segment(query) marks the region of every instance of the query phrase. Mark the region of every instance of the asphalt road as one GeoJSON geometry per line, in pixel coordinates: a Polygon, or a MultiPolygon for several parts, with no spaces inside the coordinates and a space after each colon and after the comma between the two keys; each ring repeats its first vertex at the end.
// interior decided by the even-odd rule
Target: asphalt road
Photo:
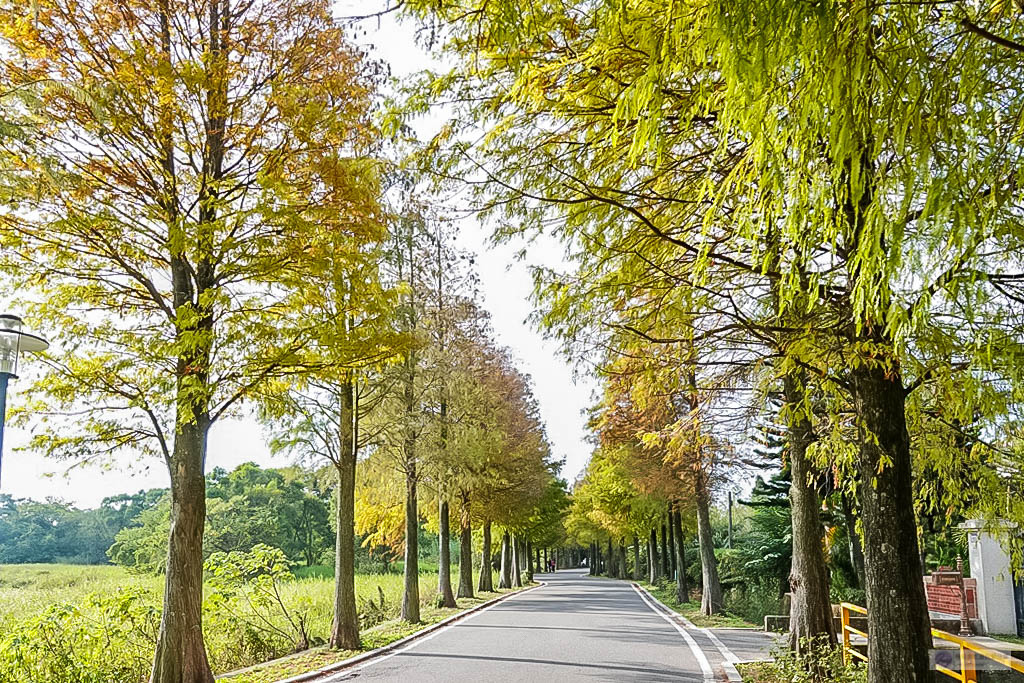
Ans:
{"type": "Polygon", "coordinates": [[[325,681],[394,681],[424,683],[463,681],[491,681],[540,683],[549,681],[694,682],[737,680],[730,662],[762,657],[770,647],[771,638],[759,632],[697,629],[667,614],[633,588],[630,582],[588,577],[584,571],[561,571],[536,577],[548,584],[509,598],[402,648],[330,677],[325,681]],[[742,655],[730,651],[729,641],[742,645],[742,655]]]}

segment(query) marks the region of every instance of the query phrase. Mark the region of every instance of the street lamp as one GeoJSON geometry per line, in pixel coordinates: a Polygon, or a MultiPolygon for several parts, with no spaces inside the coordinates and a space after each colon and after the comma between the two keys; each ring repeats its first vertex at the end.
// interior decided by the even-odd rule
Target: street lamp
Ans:
{"type": "Polygon", "coordinates": [[[21,352],[37,352],[45,350],[48,346],[48,342],[39,336],[23,331],[23,324],[21,318],[15,315],[7,314],[0,314],[0,461],[2,461],[4,426],[5,421],[7,388],[9,380],[17,377],[18,360],[21,352]]]}

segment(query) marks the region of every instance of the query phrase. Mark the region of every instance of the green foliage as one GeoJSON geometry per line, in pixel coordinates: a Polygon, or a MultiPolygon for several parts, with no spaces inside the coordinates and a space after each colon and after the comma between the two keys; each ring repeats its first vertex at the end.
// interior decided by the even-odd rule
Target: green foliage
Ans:
{"type": "Polygon", "coordinates": [[[378,594],[376,601],[372,595],[359,599],[359,620],[362,627],[366,628],[374,626],[388,619],[390,615],[394,610],[394,606],[388,604],[386,595],[382,587],[378,584],[377,588],[378,594]]]}
{"type": "Polygon", "coordinates": [[[219,624],[239,631],[238,645],[243,656],[258,661],[270,658],[273,654],[289,647],[294,651],[306,650],[310,645],[309,625],[312,602],[306,598],[297,603],[287,604],[282,595],[282,585],[292,577],[287,558],[282,550],[259,543],[247,552],[213,553],[204,563],[209,591],[204,608],[211,615],[207,623],[214,628],[219,624]]]}
{"type": "MultiPolygon", "coordinates": [[[[50,667],[33,680],[25,674],[4,676],[14,664],[8,657],[0,666],[0,681],[15,683],[76,683],[81,680],[90,683],[133,683],[147,680],[154,644],[148,634],[158,621],[163,579],[157,576],[129,574],[122,567],[88,567],[61,565],[0,565],[0,644],[21,633],[24,641],[17,644],[20,652],[40,667],[50,667]],[[73,644],[92,638],[79,649],[80,655],[46,662],[51,646],[36,635],[66,633],[73,644]],[[119,649],[102,660],[93,656],[108,631],[112,636],[111,647],[119,649]],[[134,662],[142,662],[140,679],[124,678],[110,671],[125,669],[134,662]],[[49,623],[48,630],[37,630],[36,621],[49,623]],[[43,618],[52,608],[54,615],[43,618]]],[[[217,590],[211,577],[205,589],[208,597],[223,591],[224,596],[204,601],[204,634],[212,666],[218,674],[294,652],[296,631],[283,613],[304,618],[310,644],[323,643],[329,632],[333,607],[333,582],[330,577],[290,578],[283,573],[278,552],[265,550],[260,556],[220,563],[224,570],[217,590]],[[274,594],[258,597],[241,578],[251,573],[276,576],[275,585],[281,604],[276,606],[274,594]],[[250,607],[249,599],[267,606],[250,607]]],[[[398,618],[402,592],[401,574],[356,575],[356,596],[361,605],[370,599],[382,608],[368,613],[383,626],[398,618]]],[[[426,608],[435,601],[437,572],[420,575],[421,604],[426,608]]],[[[61,642],[55,642],[53,653],[62,652],[61,642]]]]}
{"type": "Polygon", "coordinates": [[[229,473],[218,467],[207,476],[207,526],[204,544],[212,550],[227,552],[238,550],[245,551],[262,542],[282,549],[290,560],[311,565],[327,556],[335,543],[331,530],[328,492],[320,488],[313,476],[301,468],[265,469],[251,463],[244,463],[229,473]]]}
{"type": "MultiPolygon", "coordinates": [[[[230,473],[216,467],[207,477],[207,518],[204,542],[204,555],[214,552],[248,551],[261,542],[281,548],[291,562],[303,562],[311,566],[318,560],[332,557],[333,537],[329,521],[329,492],[317,488],[313,476],[298,468],[264,469],[252,463],[244,463],[230,473]]],[[[153,490],[161,495],[158,501],[142,512],[117,534],[107,554],[115,564],[146,572],[162,572],[166,561],[167,543],[170,527],[170,497],[161,490],[153,490]]]]}
{"type": "Polygon", "coordinates": [[[751,582],[735,585],[723,591],[723,606],[727,612],[754,624],[763,625],[765,615],[773,615],[781,613],[782,600],[779,591],[779,584],[771,578],[760,578],[751,582]]]}
{"type": "Polygon", "coordinates": [[[133,520],[133,524],[119,531],[107,554],[112,562],[121,566],[144,572],[162,573],[165,568],[167,556],[166,546],[170,531],[170,497],[167,493],[152,507],[144,511],[133,520]]]}
{"type": "Polygon", "coordinates": [[[6,494],[0,495],[0,563],[49,563],[98,564],[107,562],[107,550],[114,541],[116,534],[130,524],[135,517],[153,506],[162,494],[161,489],[106,498],[98,508],[82,510],[61,501],[51,499],[41,503],[29,500],[17,500],[6,494]]]}
{"type": "Polygon", "coordinates": [[[108,683],[112,681],[139,683],[147,679],[161,611],[154,604],[153,595],[130,587],[111,594],[92,594],[80,605],[61,603],[47,608],[43,613],[0,635],[0,680],[30,683],[108,683]]]}
{"type": "Polygon", "coordinates": [[[722,580],[743,583],[751,581],[773,583],[777,596],[787,589],[792,557],[792,536],[790,512],[788,508],[768,507],[757,507],[749,519],[751,527],[748,533],[736,539],[736,560],[733,573],[724,575],[722,580]]]}
{"type": "Polygon", "coordinates": [[[725,612],[711,616],[704,616],[701,612],[700,601],[680,603],[677,599],[675,584],[667,579],[660,579],[657,585],[643,584],[651,594],[668,607],[685,617],[699,627],[721,627],[725,628],[738,627],[750,627],[760,625],[735,614],[725,612]]]}
{"type": "Polygon", "coordinates": [[[745,681],[752,683],[867,683],[867,669],[854,658],[851,664],[844,663],[840,649],[828,646],[820,641],[806,640],[801,643],[800,655],[781,646],[774,651],[774,661],[745,665],[741,670],[745,681]]]}

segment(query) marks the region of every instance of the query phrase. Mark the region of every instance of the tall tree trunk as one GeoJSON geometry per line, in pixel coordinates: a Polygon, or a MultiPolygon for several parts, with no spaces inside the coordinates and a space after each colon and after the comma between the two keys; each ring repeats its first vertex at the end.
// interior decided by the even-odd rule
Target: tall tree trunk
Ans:
{"type": "Polygon", "coordinates": [[[656,581],[658,577],[659,562],[657,546],[657,534],[655,528],[652,527],[649,534],[648,553],[649,582],[653,585],[656,581]]]}
{"type": "Polygon", "coordinates": [[[622,579],[626,579],[628,575],[625,545],[623,539],[620,539],[618,545],[618,559],[619,563],[618,576],[622,579]]]}
{"type": "Polygon", "coordinates": [[[710,493],[707,483],[707,475],[699,469],[696,479],[696,500],[699,544],[702,575],[701,613],[707,616],[720,613],[722,609],[722,596],[717,567],[717,562],[714,552],[713,537],[710,519],[710,493]]]}
{"type": "Polygon", "coordinates": [[[523,586],[522,581],[522,547],[521,540],[517,535],[512,534],[510,546],[512,555],[511,569],[512,573],[512,586],[518,588],[523,586]]]}
{"type": "MultiPolygon", "coordinates": [[[[206,391],[209,387],[211,348],[215,330],[211,291],[215,284],[213,258],[215,224],[219,205],[211,189],[202,191],[197,229],[200,252],[194,264],[189,264],[182,253],[187,241],[181,230],[176,197],[167,196],[172,297],[176,321],[175,336],[181,347],[176,360],[176,409],[173,447],[167,458],[171,490],[171,509],[163,609],[151,673],[151,683],[210,683],[214,680],[207,656],[202,632],[203,552],[206,500],[205,464],[211,416],[206,391]]],[[[202,173],[214,189],[223,177],[225,107],[229,80],[226,73],[227,51],[221,43],[222,27],[219,1],[209,6],[209,53],[213,69],[221,76],[206,91],[207,120],[211,122],[206,134],[202,173]]],[[[174,131],[172,119],[162,112],[160,116],[164,179],[170,188],[175,175],[174,131]]],[[[169,3],[164,0],[158,6],[162,58],[169,64],[172,59],[169,3]]]]}
{"type": "Polygon", "coordinates": [[[171,524],[165,581],[164,607],[156,649],[151,680],[157,683],[212,683],[214,679],[207,658],[202,631],[203,557],[203,533],[205,521],[205,488],[204,467],[208,420],[205,415],[195,417],[193,422],[178,425],[171,466],[171,524]]]}
{"type": "Polygon", "coordinates": [[[356,650],[360,648],[359,625],[356,605],[355,580],[354,517],[356,470],[354,387],[350,380],[341,385],[339,397],[339,459],[335,464],[338,486],[338,495],[335,567],[334,614],[329,642],[332,649],[356,650]]]}
{"type": "Polygon", "coordinates": [[[812,480],[813,470],[806,451],[814,438],[811,422],[804,409],[803,378],[790,373],[784,377],[784,390],[789,418],[788,440],[791,472],[790,494],[792,526],[792,562],[789,582],[792,595],[790,626],[790,647],[800,652],[802,638],[824,639],[830,645],[836,645],[836,634],[832,616],[829,579],[824,552],[824,531],[820,514],[820,501],[812,480]]]}
{"type": "Polygon", "coordinates": [[[639,581],[641,574],[641,563],[640,544],[639,535],[635,534],[633,540],[634,556],[633,577],[634,581],[639,581]]]}
{"type": "Polygon", "coordinates": [[[459,518],[460,529],[459,562],[459,584],[457,594],[458,598],[474,598],[472,567],[472,524],[470,512],[470,498],[468,492],[462,491],[461,496],[461,504],[459,518]]]}
{"type": "Polygon", "coordinates": [[[450,518],[448,501],[443,499],[439,502],[439,533],[438,537],[439,549],[439,579],[438,584],[439,602],[442,607],[453,608],[457,606],[451,585],[450,518]]]}
{"type": "Polygon", "coordinates": [[[406,475],[405,528],[404,581],[403,599],[401,609],[401,618],[410,623],[420,623],[418,555],[418,536],[419,528],[416,472],[414,462],[407,465],[410,469],[406,475]]]}
{"type": "Polygon", "coordinates": [[[661,525],[661,545],[662,551],[661,555],[662,569],[662,575],[672,578],[672,561],[671,556],[674,552],[668,541],[667,530],[667,524],[663,522],[661,525]]]}
{"type": "Polygon", "coordinates": [[[922,683],[930,679],[929,652],[933,645],[924,590],[913,504],[913,489],[910,444],[905,415],[905,392],[898,367],[885,367],[872,362],[855,367],[851,373],[854,403],[857,415],[864,547],[869,639],[869,682],[876,683],[895,681],[922,683]]]}
{"type": "MultiPolygon", "coordinates": [[[[676,526],[673,522],[673,516],[671,507],[667,515],[668,543],[668,547],[671,549],[676,546],[676,532],[676,526]]],[[[669,553],[670,557],[669,564],[670,562],[669,576],[672,577],[679,568],[676,555],[674,551],[669,553]]]]}
{"type": "Polygon", "coordinates": [[[533,583],[534,571],[533,561],[534,553],[531,541],[526,541],[526,547],[527,571],[526,571],[528,583],[533,583]]]}
{"type": "Polygon", "coordinates": [[[493,583],[493,575],[491,539],[491,520],[484,520],[483,529],[482,558],[478,586],[478,590],[482,592],[494,592],[493,583]]]}
{"type": "MultiPolygon", "coordinates": [[[[405,523],[404,587],[401,610],[401,619],[411,623],[420,623],[420,612],[418,558],[418,539],[419,527],[417,489],[417,441],[416,420],[420,407],[415,393],[418,364],[418,352],[414,349],[409,349],[404,360],[403,384],[404,432],[404,461],[406,482],[405,523]]],[[[403,329],[411,335],[418,327],[415,279],[416,275],[413,233],[410,224],[404,235],[404,253],[399,264],[400,274],[409,284],[404,304],[403,329]],[[403,266],[407,266],[407,272],[403,272],[403,266]]]]}
{"type": "Polygon", "coordinates": [[[501,552],[500,571],[499,588],[507,589],[512,587],[512,567],[511,569],[512,562],[510,544],[510,536],[509,531],[505,530],[502,537],[501,552]]]}
{"type": "Polygon", "coordinates": [[[685,539],[681,527],[682,515],[678,507],[674,506],[669,511],[669,522],[670,536],[674,538],[673,551],[676,561],[677,568],[675,577],[677,598],[678,602],[685,603],[689,601],[689,589],[686,576],[685,539]]]}
{"type": "Polygon", "coordinates": [[[613,541],[610,536],[608,540],[607,557],[607,576],[614,578],[618,578],[618,566],[613,541]]]}

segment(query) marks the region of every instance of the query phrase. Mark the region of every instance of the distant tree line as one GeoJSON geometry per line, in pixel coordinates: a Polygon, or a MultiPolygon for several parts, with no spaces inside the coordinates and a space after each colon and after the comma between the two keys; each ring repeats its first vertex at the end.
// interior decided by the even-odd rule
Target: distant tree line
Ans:
{"type": "MultiPolygon", "coordinates": [[[[165,567],[170,521],[170,496],[166,488],[155,488],[107,497],[94,509],[82,509],[71,503],[52,498],[42,502],[0,494],[0,564],[33,563],[98,564],[113,563],[145,572],[162,572],[165,567]]],[[[215,467],[207,476],[207,511],[204,545],[204,553],[246,551],[261,543],[280,548],[292,563],[309,566],[329,562],[334,556],[334,534],[330,523],[333,489],[320,484],[318,473],[298,467],[264,468],[247,462],[230,471],[215,467]]],[[[357,563],[362,570],[386,571],[394,558],[385,548],[363,547],[361,538],[353,537],[357,563]]]]}
{"type": "Polygon", "coordinates": [[[99,507],[92,509],[81,509],[67,502],[51,498],[43,502],[15,498],[8,494],[0,494],[0,564],[37,563],[100,564],[108,562],[107,552],[114,543],[119,532],[136,524],[143,514],[158,504],[166,493],[166,489],[152,489],[134,494],[122,494],[105,498],[99,507]]]}

